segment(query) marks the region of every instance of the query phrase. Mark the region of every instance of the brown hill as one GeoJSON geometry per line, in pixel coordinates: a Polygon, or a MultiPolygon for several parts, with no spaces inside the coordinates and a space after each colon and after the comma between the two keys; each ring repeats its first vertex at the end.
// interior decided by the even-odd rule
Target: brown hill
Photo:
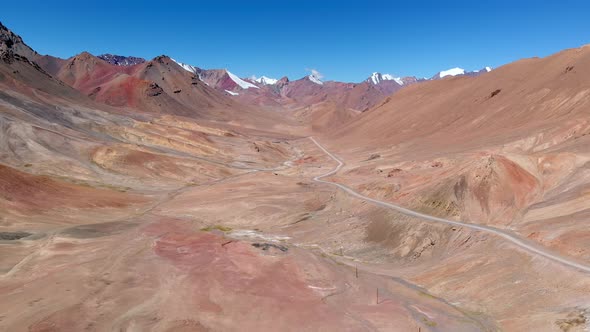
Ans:
{"type": "Polygon", "coordinates": [[[230,96],[209,86],[195,75],[185,70],[167,56],[159,56],[147,62],[131,66],[119,66],[110,64],[103,60],[85,52],[67,60],[56,75],[60,79],[96,101],[112,106],[142,113],[176,115],[207,120],[231,122],[236,125],[264,129],[277,125],[283,127],[285,131],[293,131],[287,127],[297,126],[294,122],[275,112],[268,112],[241,103],[230,96]]]}
{"type": "Polygon", "coordinates": [[[372,104],[362,97],[374,93],[369,86],[338,83],[282,80],[278,85],[288,96],[270,88],[265,91],[286,103],[276,110],[253,107],[270,96],[257,94],[250,105],[240,104],[241,97],[215,91],[162,56],[135,67],[115,68],[86,53],[65,61],[49,57],[29,59],[22,40],[5,31],[0,47],[0,299],[0,331],[75,330],[301,330],[302,322],[312,330],[495,331],[543,331],[552,327],[571,331],[582,329],[589,312],[585,300],[590,289],[590,280],[580,271],[522,250],[500,237],[463,227],[434,223],[385,209],[312,179],[331,170],[335,162],[308,139],[296,139],[290,134],[309,135],[309,127],[292,125],[291,114],[315,127],[325,142],[348,163],[333,178],[370,195],[428,213],[506,229],[587,264],[589,257],[588,205],[589,179],[587,75],[589,67],[586,49],[568,51],[547,59],[525,60],[479,78],[449,78],[410,87],[363,114],[359,110],[372,104]]]}
{"type": "Polygon", "coordinates": [[[85,94],[98,101],[117,107],[128,107],[143,111],[191,116],[202,115],[206,110],[231,107],[236,103],[202,83],[195,81],[192,76],[166,57],[162,56],[145,63],[132,66],[119,66],[113,65],[88,53],[83,53],[69,59],[61,68],[57,74],[58,78],[85,94]]]}
{"type": "Polygon", "coordinates": [[[459,146],[475,146],[479,144],[502,143],[520,137],[526,137],[539,131],[586,115],[586,94],[584,73],[590,69],[590,46],[568,50],[546,58],[525,59],[502,67],[481,77],[457,77],[414,85],[399,92],[349,126],[336,131],[335,135],[358,143],[365,142],[395,144],[403,143],[407,146],[409,138],[415,144],[427,142],[430,147],[433,143],[436,148],[453,149],[459,146]],[[371,135],[366,135],[370,128],[371,135]]]}
{"type": "Polygon", "coordinates": [[[578,227],[587,227],[587,220],[572,216],[586,210],[579,205],[590,185],[585,175],[588,161],[587,147],[590,142],[590,78],[590,46],[570,49],[545,58],[523,59],[478,77],[456,77],[414,85],[398,92],[383,103],[340,128],[334,128],[330,136],[333,141],[333,148],[347,156],[350,162],[345,177],[367,192],[428,213],[475,222],[494,224],[515,229],[523,234],[570,254],[590,259],[590,254],[582,250],[582,244],[590,235],[578,227]],[[560,233],[566,241],[555,240],[555,233],[560,233]],[[364,151],[362,157],[351,151],[364,151]],[[552,232],[545,222],[550,218],[552,232]],[[379,156],[368,161],[370,155],[379,156]]]}

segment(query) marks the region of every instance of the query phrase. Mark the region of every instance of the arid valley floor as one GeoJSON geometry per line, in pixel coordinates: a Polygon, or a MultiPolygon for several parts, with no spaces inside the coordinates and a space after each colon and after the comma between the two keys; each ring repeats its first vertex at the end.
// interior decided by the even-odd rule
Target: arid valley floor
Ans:
{"type": "Polygon", "coordinates": [[[590,46],[567,50],[545,58],[523,59],[476,77],[464,76],[417,82],[387,96],[368,85],[317,84],[308,80],[286,82],[280,93],[265,86],[235,95],[215,86],[217,72],[200,72],[208,83],[165,56],[130,66],[116,66],[85,52],[66,60],[37,54],[9,29],[0,25],[0,302],[0,331],[571,331],[590,331],[590,46]],[[394,204],[434,218],[428,219],[376,204],[370,200],[394,204]],[[497,230],[535,249],[530,250],[488,229],[497,230]],[[363,196],[359,197],[330,183],[340,184],[363,196]],[[438,222],[437,218],[458,223],[438,222]]]}

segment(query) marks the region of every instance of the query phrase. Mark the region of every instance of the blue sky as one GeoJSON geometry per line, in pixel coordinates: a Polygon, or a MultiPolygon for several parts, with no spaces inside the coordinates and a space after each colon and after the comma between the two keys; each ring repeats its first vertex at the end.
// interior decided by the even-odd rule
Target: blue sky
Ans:
{"type": "Polygon", "coordinates": [[[147,58],[165,54],[183,62],[205,68],[227,68],[240,76],[265,75],[278,78],[285,75],[293,79],[306,75],[306,70],[316,69],[323,74],[326,80],[361,81],[375,71],[402,76],[411,75],[429,77],[441,70],[457,66],[470,70],[490,66],[495,67],[524,57],[545,56],[563,49],[590,43],[590,1],[561,0],[557,1],[423,1],[417,0],[395,1],[309,1],[305,0],[245,1],[84,1],[8,1],[2,5],[0,20],[39,52],[66,58],[86,50],[94,54],[108,53],[139,56],[147,58]]]}

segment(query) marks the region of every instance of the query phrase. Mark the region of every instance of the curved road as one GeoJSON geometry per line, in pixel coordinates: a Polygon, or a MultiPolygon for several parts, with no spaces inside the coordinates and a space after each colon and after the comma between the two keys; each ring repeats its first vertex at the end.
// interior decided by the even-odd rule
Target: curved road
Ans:
{"type": "Polygon", "coordinates": [[[344,165],[342,161],[326,149],[312,137],[309,137],[323,152],[338,163],[338,166],[331,171],[313,178],[314,181],[327,184],[338,187],[347,193],[357,198],[374,204],[382,207],[395,210],[409,216],[417,217],[430,222],[435,222],[464,227],[493,234],[502,238],[535,255],[541,256],[586,273],[590,273],[590,266],[573,260],[533,244],[507,231],[492,227],[450,220],[428,215],[415,211],[390,203],[374,199],[361,194],[355,191],[351,188],[339,183],[323,180],[322,179],[338,172],[344,165]]]}

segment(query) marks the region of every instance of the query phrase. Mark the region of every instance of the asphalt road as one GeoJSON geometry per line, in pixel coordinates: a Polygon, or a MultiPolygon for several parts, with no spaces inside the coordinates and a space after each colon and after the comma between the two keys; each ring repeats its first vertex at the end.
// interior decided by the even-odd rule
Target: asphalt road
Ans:
{"type": "Polygon", "coordinates": [[[416,217],[429,222],[442,223],[476,230],[489,233],[502,238],[536,256],[540,256],[586,273],[590,273],[590,266],[558,254],[522,238],[508,231],[488,226],[471,223],[455,221],[428,215],[415,211],[390,203],[374,199],[361,194],[342,184],[325,180],[321,180],[335,174],[344,166],[344,162],[330,152],[326,149],[312,137],[310,138],[323,152],[337,162],[338,166],[332,170],[326,173],[313,178],[314,181],[335,186],[349,194],[357,198],[371,203],[378,206],[395,210],[409,216],[416,217]]]}

